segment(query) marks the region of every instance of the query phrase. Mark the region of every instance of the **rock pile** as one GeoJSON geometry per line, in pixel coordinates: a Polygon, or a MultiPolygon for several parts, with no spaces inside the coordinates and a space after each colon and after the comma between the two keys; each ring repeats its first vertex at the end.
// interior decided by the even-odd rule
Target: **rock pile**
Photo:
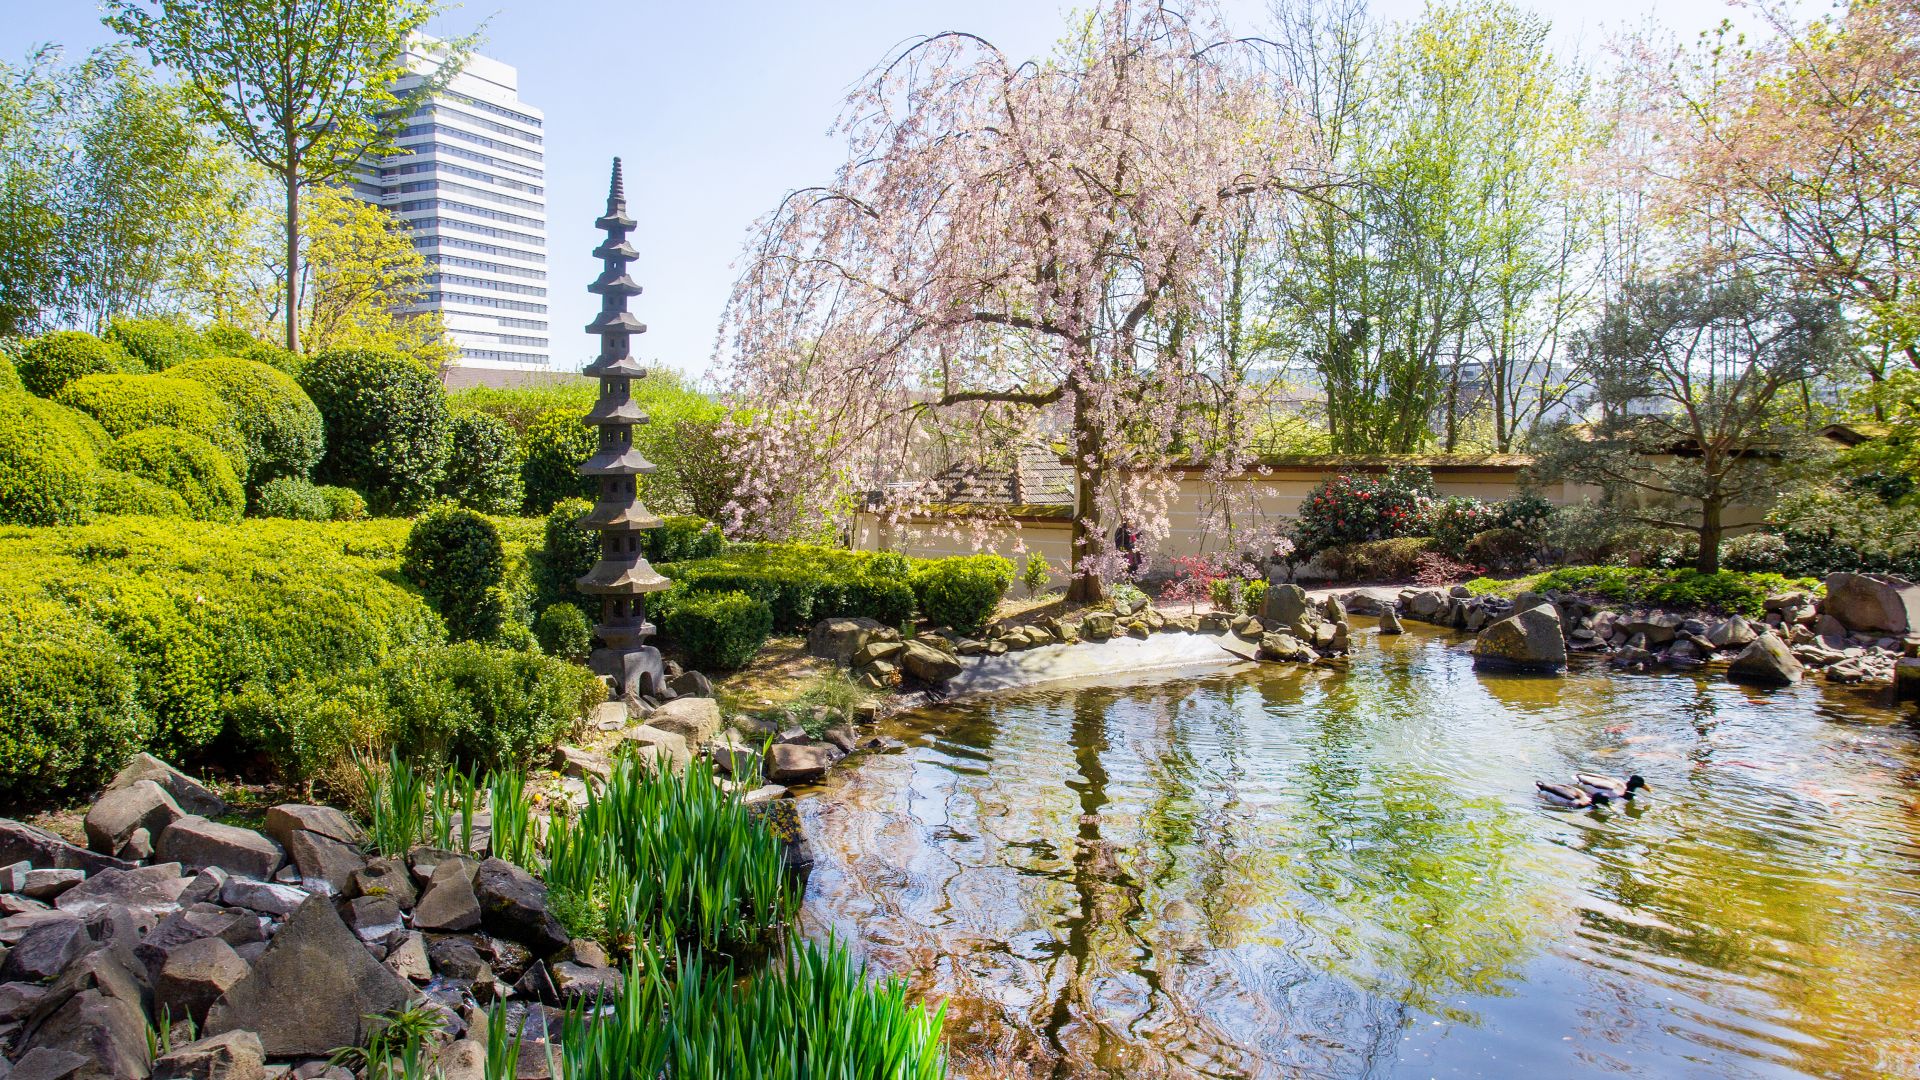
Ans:
{"type": "Polygon", "coordinates": [[[325,1058],[340,1047],[363,1045],[373,1016],[420,1004],[441,1016],[436,1052],[447,1077],[478,1077],[485,1020],[478,1008],[506,1000],[531,1018],[536,1039],[550,1010],[618,987],[621,976],[596,944],[571,939],[548,906],[545,886],[523,869],[478,850],[458,853],[419,847],[402,856],[369,856],[364,833],[349,817],[328,806],[291,804],[272,807],[260,831],[215,821],[225,808],[206,787],[145,754],[118,775],[85,816],[86,848],[18,821],[0,820],[0,949],[0,1026],[13,1076],[41,1079],[341,1077],[325,1058]],[[149,1027],[158,1033],[159,1055],[150,1053],[149,1027]]]}

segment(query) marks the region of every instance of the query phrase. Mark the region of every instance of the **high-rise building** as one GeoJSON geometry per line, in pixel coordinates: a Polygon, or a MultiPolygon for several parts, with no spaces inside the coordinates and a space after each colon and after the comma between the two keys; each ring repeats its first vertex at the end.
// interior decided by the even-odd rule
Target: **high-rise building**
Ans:
{"type": "MultiPolygon", "coordinates": [[[[430,266],[425,302],[407,310],[441,312],[464,367],[547,370],[551,365],[542,112],[519,99],[517,71],[512,66],[475,54],[445,88],[411,114],[397,141],[399,153],[366,165],[355,177],[355,193],[393,212],[412,231],[412,241],[430,266]]],[[[445,60],[438,42],[422,38],[409,51],[408,64],[415,73],[398,83],[398,92],[416,88],[445,60]]]]}

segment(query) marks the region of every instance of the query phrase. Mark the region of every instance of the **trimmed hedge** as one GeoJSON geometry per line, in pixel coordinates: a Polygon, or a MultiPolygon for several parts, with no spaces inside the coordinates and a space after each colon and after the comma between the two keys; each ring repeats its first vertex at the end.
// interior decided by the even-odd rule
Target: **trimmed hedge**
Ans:
{"type": "Polygon", "coordinates": [[[545,515],[543,526],[543,546],[532,559],[532,570],[536,601],[541,607],[560,602],[576,603],[590,610],[597,610],[599,604],[583,596],[575,586],[575,582],[589,571],[600,557],[601,544],[597,533],[579,527],[575,522],[591,510],[593,504],[583,499],[567,499],[555,504],[545,515]]]}
{"type": "Polygon", "coordinates": [[[103,469],[95,473],[95,511],[102,515],[143,516],[170,518],[188,518],[193,517],[184,499],[174,491],[142,475],[103,469]]]}
{"type": "Polygon", "coordinates": [[[0,392],[0,522],[24,525],[62,525],[83,523],[95,505],[95,478],[102,446],[110,445],[103,431],[89,417],[46,400],[17,392],[0,392]]]}
{"type": "Polygon", "coordinates": [[[245,507],[245,494],[228,456],[201,436],[170,428],[158,427],[134,431],[118,439],[104,462],[111,468],[145,477],[175,493],[184,501],[189,515],[197,520],[238,521],[245,507]]]}
{"type": "Polygon", "coordinates": [[[1321,561],[1336,580],[1346,582],[1368,581],[1399,582],[1411,581],[1419,571],[1422,554],[1444,549],[1444,545],[1435,537],[1402,537],[1394,539],[1371,541],[1330,549],[1320,554],[1321,561]]]}
{"type": "Polygon", "coordinates": [[[132,318],[116,317],[111,319],[103,335],[103,340],[118,346],[149,370],[162,371],[181,363],[211,355],[210,347],[200,334],[180,320],[163,318],[132,318]]]}
{"type": "Polygon", "coordinates": [[[457,640],[491,640],[499,635],[507,616],[502,594],[506,579],[506,556],[499,532],[487,518],[475,511],[443,503],[416,521],[408,536],[402,566],[403,573],[431,599],[447,625],[450,636],[457,640]]]}
{"type": "Polygon", "coordinates": [[[715,557],[658,564],[658,569],[691,592],[742,592],[767,604],[778,631],[803,632],[822,619],[834,617],[868,617],[895,626],[912,619],[916,606],[926,618],[964,632],[978,632],[1015,577],[1011,562],[998,556],[982,555],[929,560],[906,560],[894,553],[859,552],[806,544],[740,544],[715,557]],[[904,579],[896,575],[904,562],[911,575],[904,579]]]}
{"type": "Polygon", "coordinates": [[[577,470],[580,463],[595,454],[598,446],[596,431],[583,422],[584,410],[569,406],[556,406],[541,412],[527,427],[520,440],[524,454],[523,475],[527,513],[544,515],[559,501],[572,498],[592,498],[595,493],[594,478],[581,476],[577,470]]]}
{"type": "Polygon", "coordinates": [[[326,498],[318,487],[303,479],[294,477],[280,477],[266,483],[260,490],[255,509],[261,517],[311,521],[331,520],[332,514],[326,498]]]}
{"type": "Polygon", "coordinates": [[[169,428],[204,438],[230,457],[235,473],[245,475],[248,459],[247,443],[233,423],[233,411],[214,391],[194,380],[154,374],[132,375],[88,375],[70,383],[56,395],[57,402],[92,416],[116,439],[144,429],[169,428]]]}
{"type": "Polygon", "coordinates": [[[1764,600],[1767,595],[1793,590],[1817,591],[1821,584],[1813,578],[1788,578],[1778,574],[1723,571],[1706,575],[1692,569],[1664,570],[1609,566],[1563,567],[1541,575],[1530,588],[1537,592],[1556,590],[1601,597],[1621,603],[1680,609],[1707,609],[1759,619],[1764,613],[1764,600]]]}
{"type": "Polygon", "coordinates": [[[695,668],[729,670],[744,666],[762,649],[773,627],[773,614],[766,603],[742,592],[685,592],[664,601],[660,625],[664,636],[680,648],[687,662],[695,668]]]}
{"type": "Polygon", "coordinates": [[[508,514],[516,512],[523,503],[522,453],[515,432],[502,420],[480,412],[462,411],[452,414],[449,424],[449,454],[440,493],[471,509],[490,514],[508,514]]]}
{"type": "Polygon", "coordinates": [[[588,658],[592,645],[592,626],[585,612],[575,603],[559,602],[546,606],[535,621],[533,631],[542,648],[550,655],[582,663],[588,658]]]}
{"type": "Polygon", "coordinates": [[[251,360],[224,357],[189,361],[169,370],[168,376],[201,384],[230,409],[230,425],[241,438],[247,463],[246,485],[256,493],[269,481],[282,477],[305,479],[321,459],[324,446],[323,422],[318,408],[292,377],[269,365],[251,360]]]}
{"type": "Polygon", "coordinates": [[[662,518],[662,526],[643,533],[645,556],[650,562],[673,562],[714,557],[722,553],[727,543],[718,526],[704,518],[694,516],[670,515],[662,518]]]}
{"type": "Polygon", "coordinates": [[[331,485],[319,485],[317,489],[327,504],[329,520],[340,521],[357,521],[367,518],[367,503],[360,493],[350,488],[331,485]]]}
{"type": "Polygon", "coordinates": [[[31,340],[21,348],[16,368],[25,390],[38,396],[51,397],[72,381],[89,375],[117,373],[134,373],[144,370],[139,362],[117,347],[86,333],[77,331],[57,331],[31,340]]]}
{"type": "Polygon", "coordinates": [[[0,351],[0,393],[14,392],[25,393],[25,388],[20,378],[13,357],[4,351],[0,351]]]}
{"type": "Polygon", "coordinates": [[[131,754],[147,743],[148,717],[140,706],[132,659],[113,636],[72,608],[42,595],[22,595],[10,588],[6,604],[0,604],[0,801],[11,804],[93,787],[117,770],[131,754]]]}
{"type": "Polygon", "coordinates": [[[444,390],[434,369],[397,353],[346,349],[325,351],[308,362],[298,380],[323,417],[325,449],[315,479],[354,487],[381,511],[412,508],[428,499],[443,476],[449,449],[449,419],[444,390]]]}
{"type": "Polygon", "coordinates": [[[920,610],[929,621],[967,635],[981,633],[1016,575],[1012,563],[997,555],[974,555],[933,560],[914,572],[909,581],[920,610]]]}

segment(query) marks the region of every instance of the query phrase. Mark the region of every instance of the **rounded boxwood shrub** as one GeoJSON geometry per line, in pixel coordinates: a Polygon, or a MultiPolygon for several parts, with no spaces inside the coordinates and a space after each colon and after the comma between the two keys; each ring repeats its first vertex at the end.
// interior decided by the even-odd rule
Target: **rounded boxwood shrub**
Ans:
{"type": "Polygon", "coordinates": [[[1011,562],[999,556],[978,555],[936,560],[925,565],[912,576],[910,583],[922,614],[933,623],[967,635],[979,634],[991,618],[1015,575],[1011,562]]]}
{"type": "Polygon", "coordinates": [[[320,481],[355,487],[379,510],[408,509],[428,500],[443,474],[448,453],[448,411],[444,389],[435,370],[400,354],[367,350],[347,349],[325,351],[308,362],[298,379],[323,418],[325,451],[314,475],[320,481]]]}
{"type": "Polygon", "coordinates": [[[643,533],[646,558],[652,562],[672,562],[716,556],[724,549],[725,541],[718,527],[703,517],[675,515],[663,517],[661,526],[643,533]]]}
{"type": "Polygon", "coordinates": [[[543,650],[552,656],[583,663],[591,651],[592,633],[590,622],[580,607],[572,603],[560,602],[546,606],[536,620],[533,631],[543,650]]]}
{"type": "Polygon", "coordinates": [[[176,493],[144,476],[104,469],[96,473],[95,510],[97,514],[121,516],[144,516],[170,518],[189,518],[190,514],[185,501],[176,493]]]}
{"type": "Polygon", "coordinates": [[[257,515],[264,517],[312,521],[322,521],[332,519],[331,509],[321,489],[306,480],[295,477],[281,477],[268,481],[260,490],[256,504],[257,515]]]}
{"type": "Polygon", "coordinates": [[[598,444],[596,432],[582,421],[582,411],[568,405],[545,410],[528,425],[521,442],[524,453],[523,473],[527,511],[531,514],[545,514],[560,500],[571,498],[592,498],[595,493],[593,478],[580,476],[577,470],[581,462],[596,453],[598,444]]]}
{"type": "Polygon", "coordinates": [[[107,342],[117,345],[151,371],[161,371],[181,363],[210,355],[208,345],[197,332],[180,320],[163,318],[132,318],[116,317],[111,319],[102,337],[107,342]]]}
{"type": "Polygon", "coordinates": [[[583,499],[573,498],[559,501],[547,512],[544,522],[543,545],[532,560],[536,595],[542,605],[564,601],[583,604],[584,600],[574,583],[590,571],[602,554],[599,533],[580,527],[576,522],[592,509],[593,504],[583,499]]]}
{"type": "Polygon", "coordinates": [[[189,515],[197,520],[238,521],[245,507],[245,492],[227,455],[201,436],[171,428],[157,427],[130,432],[117,440],[105,463],[111,468],[145,477],[172,491],[184,501],[189,515]]]}
{"type": "Polygon", "coordinates": [[[138,705],[132,663],[110,634],[64,605],[47,599],[15,597],[0,607],[0,803],[11,805],[98,786],[146,742],[146,720],[138,705]]]}
{"type": "Polygon", "coordinates": [[[255,492],[271,480],[282,477],[306,478],[321,459],[324,443],[323,426],[320,411],[292,377],[262,362],[223,357],[189,361],[169,370],[168,376],[201,384],[229,408],[231,425],[241,438],[248,466],[246,484],[255,492]]]}
{"type": "Polygon", "coordinates": [[[666,601],[660,628],[665,639],[677,646],[691,666],[700,669],[732,670],[744,666],[761,650],[773,628],[773,614],[766,603],[740,592],[687,592],[666,601]]]}
{"type": "Polygon", "coordinates": [[[88,375],[139,372],[141,364],[118,347],[86,333],[77,331],[56,331],[31,340],[21,350],[16,367],[23,385],[29,392],[44,397],[51,397],[70,382],[88,375]]]}
{"type": "Polygon", "coordinates": [[[85,520],[95,503],[95,474],[98,463],[98,440],[105,437],[90,419],[54,403],[24,394],[0,392],[0,522],[25,525],[77,524],[85,520]]]}
{"type": "Polygon", "coordinates": [[[249,333],[231,325],[215,323],[200,334],[208,347],[208,355],[243,359],[266,364],[296,378],[304,368],[307,358],[276,343],[261,341],[249,333]]]}
{"type": "Polygon", "coordinates": [[[85,376],[70,383],[57,394],[55,400],[95,418],[109,434],[116,438],[146,428],[170,428],[200,436],[218,447],[232,459],[236,473],[245,473],[248,449],[239,431],[233,424],[233,410],[210,389],[192,380],[156,374],[127,375],[106,374],[85,376]]]}
{"type": "Polygon", "coordinates": [[[401,570],[432,602],[448,626],[449,636],[457,640],[488,640],[498,635],[507,614],[503,600],[506,572],[504,548],[497,529],[485,516],[458,506],[441,503],[417,520],[408,535],[401,570]]]}
{"type": "Polygon", "coordinates": [[[353,521],[365,519],[367,515],[367,505],[365,499],[356,491],[350,488],[332,485],[321,485],[316,488],[326,503],[329,520],[340,521],[353,521]]]}
{"type": "Polygon", "coordinates": [[[445,473],[440,488],[442,494],[471,509],[490,514],[511,514],[521,506],[524,498],[521,451],[515,432],[505,421],[484,413],[464,409],[451,415],[449,426],[449,451],[445,473]]]}
{"type": "Polygon", "coordinates": [[[863,574],[846,583],[846,602],[847,614],[872,618],[891,626],[900,626],[912,618],[918,600],[907,579],[863,574]]]}
{"type": "Polygon", "coordinates": [[[0,350],[0,393],[25,393],[25,388],[21,381],[12,355],[0,350]]]}

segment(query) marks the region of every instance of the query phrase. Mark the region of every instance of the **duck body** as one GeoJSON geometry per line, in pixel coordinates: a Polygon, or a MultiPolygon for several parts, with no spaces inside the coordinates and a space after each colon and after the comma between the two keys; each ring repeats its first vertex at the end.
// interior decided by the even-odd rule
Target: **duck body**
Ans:
{"type": "Polygon", "coordinates": [[[1588,773],[1574,773],[1574,779],[1576,784],[1593,798],[1604,800],[1631,800],[1639,791],[1650,790],[1643,777],[1636,773],[1624,779],[1604,774],[1588,773]]]}
{"type": "Polygon", "coordinates": [[[1573,809],[1589,807],[1594,804],[1594,796],[1584,788],[1574,785],[1561,784],[1536,780],[1536,788],[1542,799],[1554,806],[1573,809]]]}

